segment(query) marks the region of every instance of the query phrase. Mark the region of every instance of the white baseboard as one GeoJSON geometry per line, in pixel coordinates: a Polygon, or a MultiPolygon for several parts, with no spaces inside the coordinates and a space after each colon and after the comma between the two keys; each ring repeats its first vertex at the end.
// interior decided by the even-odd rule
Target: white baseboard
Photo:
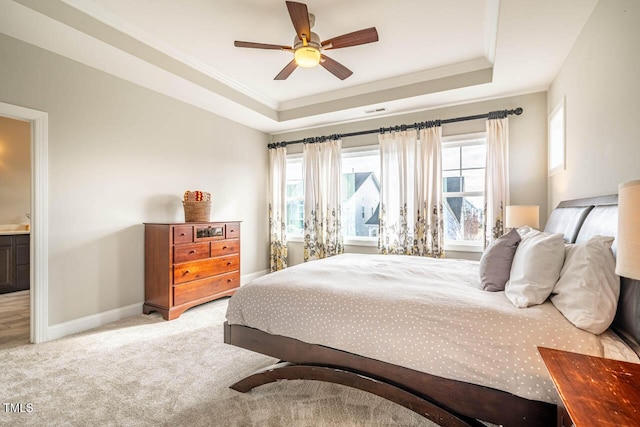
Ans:
{"type": "MultiPolygon", "coordinates": [[[[141,314],[143,302],[115,309],[73,320],[49,326],[47,330],[47,335],[45,341],[57,339],[72,334],[85,331],[91,329],[128,317],[141,314]]],[[[270,271],[266,269],[254,273],[246,274],[241,276],[241,286],[268,273],[270,271]]]]}
{"type": "Polygon", "coordinates": [[[85,331],[91,329],[128,317],[140,314],[142,313],[142,303],[138,303],[110,310],[100,313],[49,326],[47,332],[47,340],[54,340],[72,334],[85,331]]]}
{"type": "Polygon", "coordinates": [[[243,285],[257,278],[267,274],[270,271],[267,269],[248,274],[246,274],[241,276],[241,285],[243,285]]]}

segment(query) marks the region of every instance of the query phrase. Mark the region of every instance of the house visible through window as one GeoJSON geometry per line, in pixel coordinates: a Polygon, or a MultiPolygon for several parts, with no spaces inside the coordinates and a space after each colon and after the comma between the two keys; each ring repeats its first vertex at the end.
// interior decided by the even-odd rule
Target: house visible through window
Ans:
{"type": "Polygon", "coordinates": [[[483,243],[485,163],[486,143],[485,133],[480,134],[464,135],[443,138],[442,153],[443,199],[444,205],[445,243],[459,243],[474,246],[483,243]]]}
{"type": "Polygon", "coordinates": [[[379,223],[380,189],[379,175],[380,165],[380,156],[378,146],[354,151],[343,150],[342,159],[342,214],[341,223],[344,239],[377,238],[379,223]]]}

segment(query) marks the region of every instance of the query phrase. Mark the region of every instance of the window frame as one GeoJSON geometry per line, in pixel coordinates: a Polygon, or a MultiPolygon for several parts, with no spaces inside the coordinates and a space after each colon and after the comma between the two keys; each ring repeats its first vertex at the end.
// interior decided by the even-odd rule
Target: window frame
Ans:
{"type": "MultiPolygon", "coordinates": [[[[441,140],[441,149],[467,146],[482,145],[486,145],[486,132],[478,132],[443,136],[441,140]]],[[[482,241],[461,240],[450,240],[444,239],[444,247],[445,251],[462,252],[477,252],[481,253],[484,249],[484,245],[482,241]]],[[[445,192],[444,186],[442,190],[443,204],[446,197],[481,197],[485,198],[485,191],[453,192],[451,193],[445,192]]],[[[485,181],[486,183],[486,161],[485,163],[485,181]]],[[[444,176],[444,168],[441,171],[444,176]]]]}
{"type": "MultiPolygon", "coordinates": [[[[380,155],[380,148],[378,143],[367,145],[352,147],[342,149],[341,157],[341,161],[345,158],[356,157],[367,153],[380,155]]],[[[379,237],[357,236],[345,236],[343,233],[343,244],[351,246],[378,247],[379,237]]]]}

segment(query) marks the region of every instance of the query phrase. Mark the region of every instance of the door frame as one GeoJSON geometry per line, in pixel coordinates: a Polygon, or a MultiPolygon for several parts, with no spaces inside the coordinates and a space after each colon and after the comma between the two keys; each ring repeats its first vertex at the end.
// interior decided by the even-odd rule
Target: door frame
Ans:
{"type": "Polygon", "coordinates": [[[48,329],[48,172],[48,113],[23,107],[0,102],[0,116],[31,122],[31,222],[30,245],[30,343],[38,343],[47,341],[48,329]]]}

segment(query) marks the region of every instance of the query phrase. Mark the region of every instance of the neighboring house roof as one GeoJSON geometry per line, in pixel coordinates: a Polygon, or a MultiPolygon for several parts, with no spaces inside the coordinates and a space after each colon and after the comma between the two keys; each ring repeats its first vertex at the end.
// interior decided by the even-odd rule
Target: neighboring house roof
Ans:
{"type": "Polygon", "coordinates": [[[355,188],[354,193],[356,193],[359,189],[367,180],[371,175],[372,180],[374,184],[378,190],[380,189],[380,185],[375,175],[371,172],[360,172],[358,173],[353,173],[354,177],[354,186],[355,188]]]}
{"type": "Polygon", "coordinates": [[[370,218],[364,223],[367,225],[379,225],[379,214],[380,204],[378,204],[374,212],[370,218]]]}

